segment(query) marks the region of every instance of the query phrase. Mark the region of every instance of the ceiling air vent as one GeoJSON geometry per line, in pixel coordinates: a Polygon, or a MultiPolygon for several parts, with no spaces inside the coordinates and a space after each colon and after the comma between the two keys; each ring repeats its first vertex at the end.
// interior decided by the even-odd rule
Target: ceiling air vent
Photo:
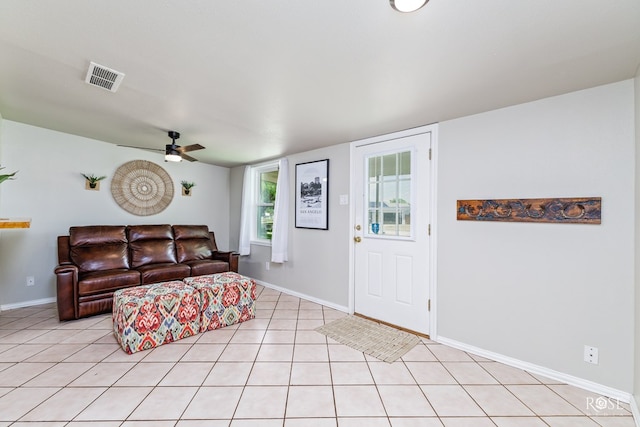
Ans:
{"type": "Polygon", "coordinates": [[[125,75],[125,74],[101,65],[91,62],[85,79],[85,82],[91,85],[99,87],[112,92],[116,92],[125,75]]]}

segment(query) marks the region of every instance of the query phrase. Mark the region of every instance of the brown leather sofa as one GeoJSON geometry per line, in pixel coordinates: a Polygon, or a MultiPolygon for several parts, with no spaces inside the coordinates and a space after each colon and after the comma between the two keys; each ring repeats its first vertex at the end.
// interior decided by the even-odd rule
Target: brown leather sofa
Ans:
{"type": "Polygon", "coordinates": [[[218,251],[214,235],[206,225],[137,225],[133,226],[87,226],[71,227],[68,236],[58,236],[58,265],[55,269],[57,280],[57,305],[60,320],[71,320],[111,311],[113,294],[118,289],[147,284],[182,279],[187,277],[231,271],[238,272],[238,254],[218,251]]]}

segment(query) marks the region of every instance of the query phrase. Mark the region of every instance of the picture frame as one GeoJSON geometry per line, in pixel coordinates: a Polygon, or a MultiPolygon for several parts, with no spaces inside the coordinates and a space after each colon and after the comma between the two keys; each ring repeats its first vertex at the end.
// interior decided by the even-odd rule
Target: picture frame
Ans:
{"type": "Polygon", "coordinates": [[[295,179],[295,227],[298,228],[328,230],[329,172],[329,159],[296,164],[295,179]]]}

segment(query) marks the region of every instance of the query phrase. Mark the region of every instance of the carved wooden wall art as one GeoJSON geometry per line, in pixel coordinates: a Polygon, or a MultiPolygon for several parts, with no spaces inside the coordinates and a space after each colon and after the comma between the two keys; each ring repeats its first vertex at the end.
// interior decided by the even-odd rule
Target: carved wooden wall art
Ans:
{"type": "Polygon", "coordinates": [[[480,200],[457,200],[457,220],[520,222],[569,223],[601,224],[601,197],[592,197],[590,198],[557,198],[535,199],[502,199],[480,200]]]}

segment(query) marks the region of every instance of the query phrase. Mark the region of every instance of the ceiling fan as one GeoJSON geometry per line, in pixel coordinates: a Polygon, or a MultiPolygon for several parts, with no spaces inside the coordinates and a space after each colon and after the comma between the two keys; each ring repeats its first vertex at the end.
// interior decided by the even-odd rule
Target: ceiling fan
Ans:
{"type": "Polygon", "coordinates": [[[188,152],[202,149],[206,148],[199,144],[194,144],[182,147],[176,144],[176,139],[180,139],[180,133],[175,131],[168,131],[168,136],[172,139],[172,143],[166,145],[165,152],[165,161],[173,161],[178,162],[184,159],[192,162],[198,160],[184,153],[188,152]]]}
{"type": "Polygon", "coordinates": [[[172,139],[172,143],[165,146],[165,149],[154,149],[122,145],[121,146],[132,148],[138,148],[153,151],[165,151],[165,161],[178,162],[184,159],[193,162],[198,160],[184,153],[204,149],[205,147],[199,144],[194,144],[186,146],[180,146],[176,144],[176,140],[180,138],[180,132],[170,130],[167,135],[172,139]]]}

